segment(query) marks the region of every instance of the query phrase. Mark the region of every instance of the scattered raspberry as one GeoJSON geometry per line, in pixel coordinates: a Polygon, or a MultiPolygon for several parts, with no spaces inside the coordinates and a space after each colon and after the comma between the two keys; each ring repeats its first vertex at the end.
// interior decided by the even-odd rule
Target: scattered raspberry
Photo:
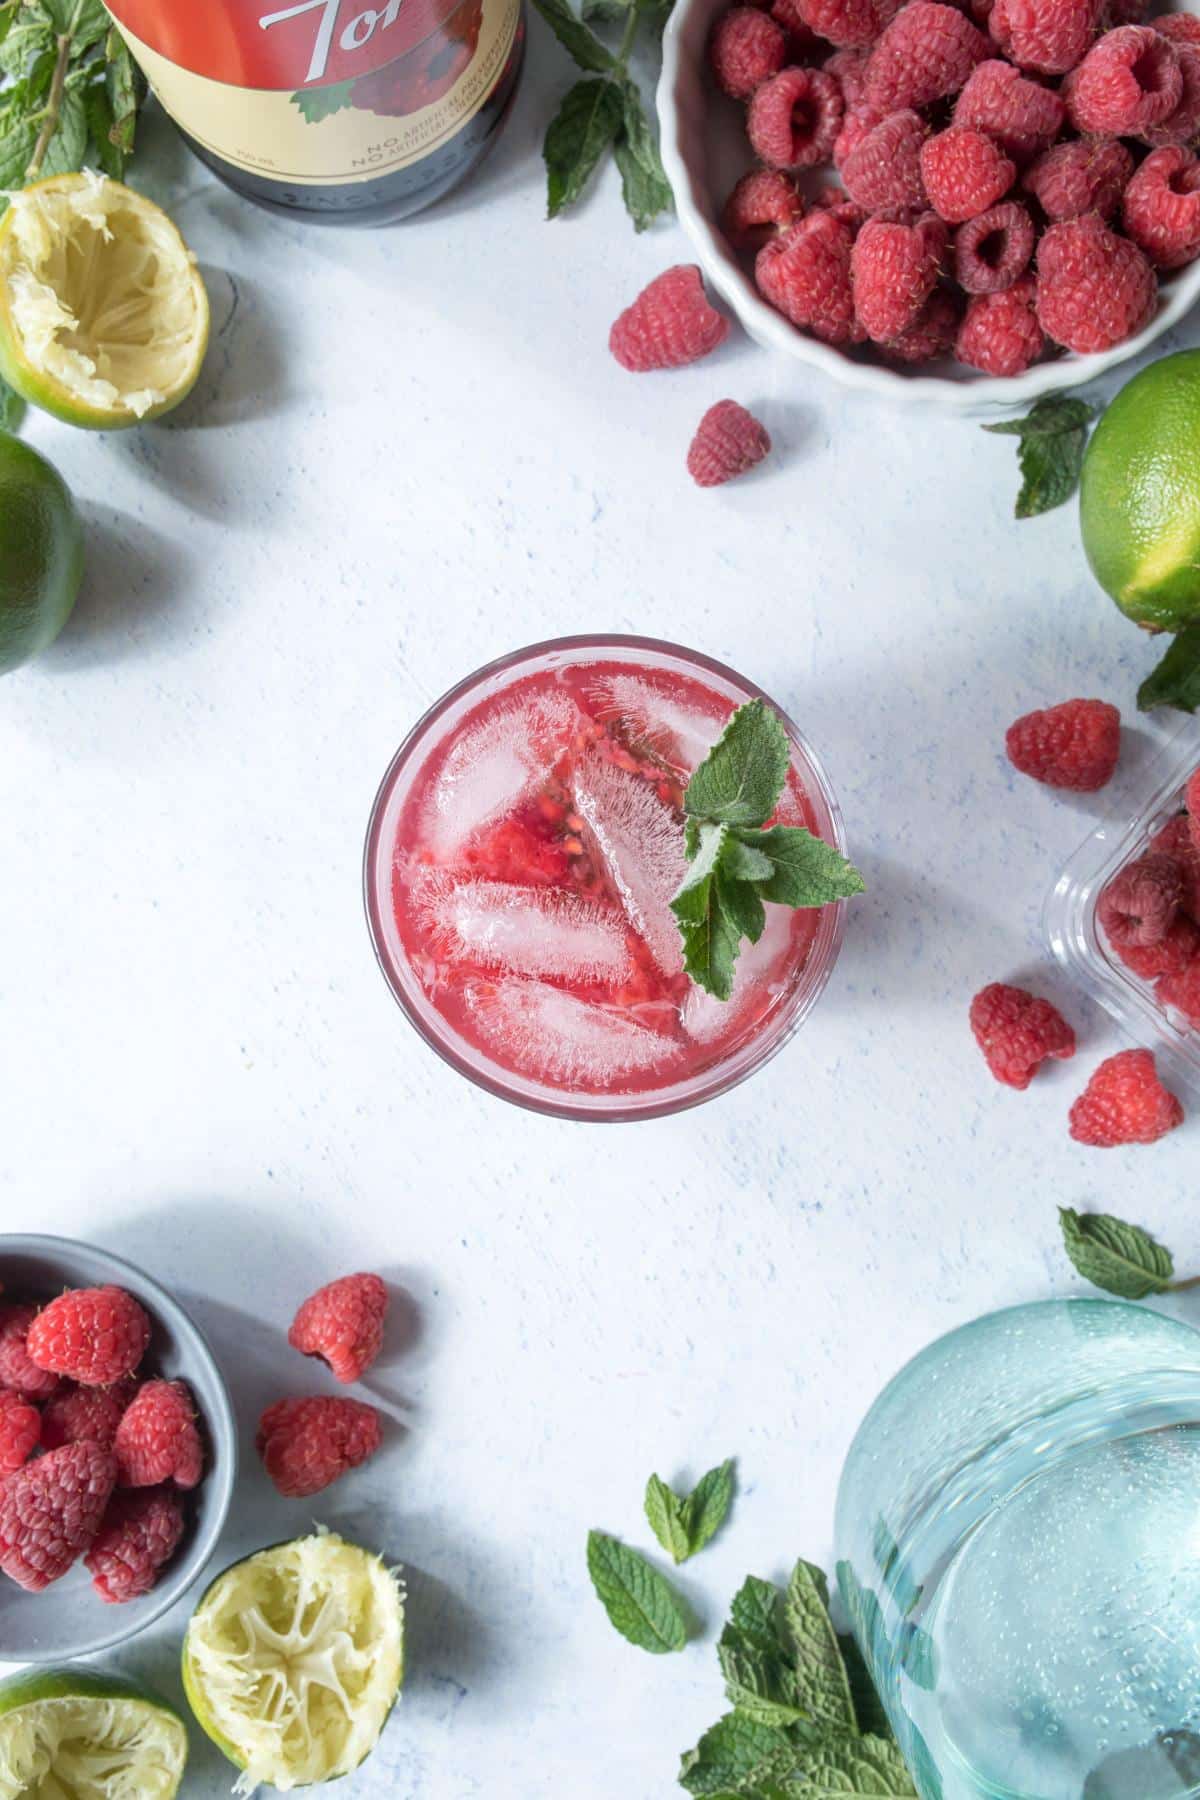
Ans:
{"type": "Polygon", "coordinates": [[[379,1415],[372,1406],[344,1397],[282,1398],[264,1411],[259,1424],[255,1443],[267,1473],[281,1495],[301,1498],[323,1490],[347,1471],[360,1465],[380,1447],[381,1431],[379,1415]]]}
{"type": "Polygon", "coordinates": [[[1072,1139],[1083,1144],[1098,1147],[1152,1143],[1182,1123],[1184,1115],[1178,1099],[1165,1088],[1157,1074],[1154,1055],[1146,1049],[1131,1049],[1114,1055],[1102,1063],[1070,1110],[1069,1128],[1072,1139]]]}
{"type": "Polygon", "coordinates": [[[1169,118],[1183,99],[1183,78],[1174,43],[1149,27],[1130,25],[1112,30],[1099,39],[1064,84],[1063,95],[1071,122],[1080,133],[1117,136],[1140,135],[1169,118]]]}
{"type": "Polygon", "coordinates": [[[961,225],[954,237],[954,273],[959,284],[968,294],[994,294],[1009,288],[1026,272],[1033,254],[1036,235],[1033,222],[1026,208],[1019,203],[1010,201],[991,208],[961,225]]]}
{"type": "Polygon", "coordinates": [[[1183,969],[1163,974],[1156,984],[1156,995],[1163,1006],[1172,1008],[1183,1014],[1191,1026],[1200,1026],[1200,959],[1193,958],[1183,969]]]}
{"type": "Polygon", "coordinates": [[[160,1570],[176,1551],[184,1529],[183,1505],[177,1491],[170,1487],[155,1487],[113,1494],[98,1531],[84,1559],[96,1592],[105,1603],[120,1604],[143,1596],[154,1587],[160,1570]]]}
{"type": "Polygon", "coordinates": [[[804,202],[792,181],[780,171],[754,170],[743,176],[731,191],[722,215],[722,228],[729,243],[735,249],[756,251],[804,214],[804,202]]]}
{"type": "Polygon", "coordinates": [[[1113,944],[1114,953],[1135,974],[1147,981],[1153,981],[1163,976],[1179,974],[1200,955],[1200,931],[1191,919],[1180,914],[1159,943],[1147,947],[1113,944]]]}
{"type": "Polygon", "coordinates": [[[1115,140],[1076,140],[1056,145],[1037,158],[1024,175],[1022,184],[1041,205],[1052,223],[1094,212],[1107,222],[1116,212],[1135,164],[1128,148],[1115,140]]]}
{"type": "Polygon", "coordinates": [[[1159,269],[1180,268],[1200,255],[1200,162],[1192,151],[1175,145],[1153,150],[1132,177],[1124,194],[1122,222],[1126,233],[1159,269]]]}
{"type": "Polygon", "coordinates": [[[93,1443],[74,1443],[49,1452],[11,1474],[0,1488],[0,1569],[26,1591],[38,1592],[62,1576],[93,1541],[115,1483],[116,1465],[112,1453],[93,1443]]]}
{"type": "Polygon", "coordinates": [[[921,169],[921,151],[928,135],[928,127],[914,111],[904,110],[895,113],[870,128],[838,165],[846,191],[854,201],[871,211],[892,208],[922,208],[927,204],[921,169]]]}
{"type": "Polygon", "coordinates": [[[0,1305],[0,1387],[14,1390],[26,1398],[40,1400],[54,1393],[60,1384],[60,1377],[38,1367],[29,1356],[27,1348],[27,1335],[37,1313],[37,1308],[29,1304],[11,1303],[0,1305]]]}
{"type": "Polygon", "coordinates": [[[1152,852],[1125,866],[1100,894],[1096,913],[1110,942],[1117,946],[1150,947],[1163,941],[1180,911],[1184,888],[1182,872],[1172,857],[1152,852]]]}
{"type": "Polygon", "coordinates": [[[30,1327],[26,1344],[30,1358],[41,1368],[88,1386],[105,1386],[121,1379],[136,1370],[149,1342],[151,1329],[149,1317],[135,1298],[119,1287],[109,1286],[74,1289],[61,1294],[40,1311],[30,1327]]]}
{"type": "Polygon", "coordinates": [[[1022,277],[1010,288],[999,293],[971,298],[956,343],[955,352],[959,360],[991,376],[1010,377],[1022,372],[1033,364],[1043,352],[1046,340],[1036,315],[1036,285],[1033,277],[1022,277]]]}
{"type": "Polygon", "coordinates": [[[1064,74],[1075,68],[1087,51],[1095,34],[1099,0],[996,0],[989,19],[989,30],[994,40],[1011,60],[1023,68],[1045,74],[1064,74]]]}
{"type": "Polygon", "coordinates": [[[917,109],[960,91],[975,65],[991,56],[989,40],[958,10],[935,0],[911,0],[882,34],[871,56],[866,78],[866,102],[885,114],[904,108],[917,109]]]}
{"type": "Polygon", "coordinates": [[[1187,44],[1200,48],[1200,15],[1183,11],[1172,13],[1165,13],[1152,20],[1152,28],[1170,39],[1178,45],[1187,44]]]}
{"type": "Polygon", "coordinates": [[[45,1448],[52,1449],[71,1442],[92,1441],[106,1448],[112,1448],[118,1424],[136,1390],[136,1383],[131,1377],[112,1386],[86,1388],[66,1383],[45,1403],[42,1413],[42,1442],[45,1448]]]}
{"type": "Polygon", "coordinates": [[[1074,1030],[1050,1002],[1017,987],[993,982],[974,997],[970,1010],[970,1027],[995,1079],[1018,1090],[1026,1090],[1043,1061],[1050,1059],[1068,1060],[1075,1054],[1076,1038],[1074,1030]]]}
{"type": "Polygon", "coordinates": [[[1042,237],[1038,251],[1038,318],[1046,334],[1060,345],[1083,354],[1105,350],[1131,337],[1148,322],[1156,306],[1157,280],[1151,265],[1136,244],[1115,235],[1093,214],[1052,225],[1042,237]]]}
{"type": "Polygon", "coordinates": [[[1054,143],[1065,121],[1065,106],[1056,92],[1023,75],[1019,69],[1002,60],[993,58],[979,64],[972,72],[954,106],[954,124],[984,132],[1020,167],[1054,143]]]}
{"type": "Polygon", "coordinates": [[[958,298],[946,288],[935,288],[918,315],[905,331],[887,342],[884,348],[888,358],[908,364],[924,363],[947,356],[953,351],[961,316],[961,307],[958,298]]]}
{"type": "Polygon", "coordinates": [[[786,31],[768,15],[752,6],[733,6],[717,19],[710,34],[708,48],[710,68],[719,87],[733,99],[748,99],[760,85],[784,67],[788,57],[788,39],[786,31]]]}
{"type": "Polygon", "coordinates": [[[0,1480],[22,1466],[39,1444],[42,1430],[42,1420],[37,1408],[14,1390],[0,1390],[0,1480]]]}
{"type": "Polygon", "coordinates": [[[190,1489],[199,1483],[203,1466],[203,1452],[192,1395],[186,1384],[179,1380],[149,1380],[139,1389],[118,1423],[114,1443],[120,1487],[141,1488],[172,1480],[181,1488],[190,1489]]]}
{"type": "Polygon", "coordinates": [[[812,167],[831,160],[834,145],[842,123],[844,108],[841,92],[835,79],[822,70],[794,67],[784,69],[756,91],[749,103],[747,129],[752,149],[767,167],[781,169],[812,167]]]}
{"type": "Polygon", "coordinates": [[[837,80],[841,89],[845,106],[848,111],[865,104],[865,77],[870,55],[869,47],[842,49],[827,57],[822,67],[837,80]]]}
{"type": "Polygon", "coordinates": [[[856,321],[850,269],[854,235],[851,227],[827,210],[815,210],[759,252],[755,266],[755,280],[764,297],[795,325],[830,343],[857,341],[862,335],[856,321]]]}
{"type": "Polygon", "coordinates": [[[879,35],[882,26],[873,0],[800,0],[803,17],[812,31],[838,48],[856,48],[871,45],[879,35]]]}
{"type": "Polygon", "coordinates": [[[711,306],[706,297],[699,268],[694,265],[676,265],[654,279],[617,319],[610,333],[609,348],[621,367],[634,372],[685,366],[713,352],[729,336],[730,320],[711,306]]]}
{"type": "Polygon", "coordinates": [[[358,1272],[325,1285],[302,1303],[288,1332],[288,1343],[303,1354],[322,1358],[340,1383],[358,1381],[376,1359],[381,1349],[388,1299],[386,1286],[377,1274],[358,1272]]]}
{"type": "Polygon", "coordinates": [[[1010,726],[1006,735],[1007,755],[1015,768],[1046,785],[1082,792],[1094,792],[1105,786],[1115,772],[1120,748],[1120,714],[1116,707],[1100,700],[1073,699],[1044,710],[1030,712],[1010,726]]]}
{"type": "Polygon", "coordinates": [[[1187,813],[1179,813],[1151,840],[1150,850],[1173,857],[1179,866],[1184,885],[1183,909],[1193,921],[1200,924],[1200,848],[1193,838],[1187,813]]]}
{"type": "Polygon", "coordinates": [[[963,223],[994,205],[1008,191],[1016,177],[1016,165],[983,133],[968,127],[953,126],[927,139],[920,152],[920,169],[930,204],[943,219],[952,224],[963,223]]]}
{"type": "Polygon", "coordinates": [[[764,459],[771,449],[771,440],[765,428],[743,406],[727,398],[715,404],[703,415],[688,451],[687,468],[697,486],[708,488],[720,485],[751,469],[764,459]]]}
{"type": "Polygon", "coordinates": [[[884,343],[905,333],[920,313],[935,284],[946,247],[946,229],[933,213],[927,213],[912,226],[883,218],[872,218],[862,227],[854,243],[851,260],[855,310],[860,323],[871,339],[884,343]]]}

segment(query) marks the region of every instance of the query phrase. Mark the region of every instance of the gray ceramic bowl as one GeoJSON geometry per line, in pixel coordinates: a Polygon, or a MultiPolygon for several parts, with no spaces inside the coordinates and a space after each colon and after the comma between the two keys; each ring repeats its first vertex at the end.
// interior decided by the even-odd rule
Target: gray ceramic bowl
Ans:
{"type": "Polygon", "coordinates": [[[182,1543],[154,1589],[143,1598],[115,1606],[98,1598],[81,1563],[40,1594],[28,1594],[0,1573],[0,1660],[16,1662],[51,1662],[98,1653],[130,1639],[163,1614],[196,1580],[215,1548],[228,1511],[236,1475],[237,1443],[233,1414],[226,1386],[204,1337],[170,1295],[152,1279],[122,1259],[96,1247],[53,1236],[0,1233],[0,1277],[6,1298],[48,1300],[68,1287],[114,1284],[130,1291],[148,1311],[154,1327],[144,1366],[159,1375],[186,1380],[195,1396],[205,1439],[207,1466],[204,1480],[188,1498],[188,1525],[182,1543]]]}

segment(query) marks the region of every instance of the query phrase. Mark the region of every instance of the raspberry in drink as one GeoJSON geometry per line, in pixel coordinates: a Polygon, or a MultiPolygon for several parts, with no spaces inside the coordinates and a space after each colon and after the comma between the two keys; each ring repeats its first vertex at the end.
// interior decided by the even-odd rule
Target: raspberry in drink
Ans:
{"type": "MultiPolygon", "coordinates": [[[[685,876],[683,797],[691,774],[714,746],[733,712],[758,692],[718,665],[669,645],[606,637],[535,647],[481,672],[452,692],[422,721],[396,757],[377,798],[367,845],[367,904],[377,954],[394,993],[427,1039],[463,1073],[507,1098],[572,1117],[637,1117],[677,1109],[724,1090],[760,1064],[792,1033],[824,985],[841,939],[841,907],[801,910],[768,903],[762,937],[741,947],[729,1000],[717,1000],[685,974],[682,937],[670,904],[685,876]]],[[[840,815],[811,751],[790,727],[791,763],[773,822],[805,827],[841,849],[840,815]]]]}
{"type": "Polygon", "coordinates": [[[523,0],[381,0],[374,7],[348,0],[105,0],[160,101],[201,159],[234,189],[269,208],[337,222],[381,223],[405,216],[433,202],[467,176],[494,142],[515,92],[524,44],[523,0]]]}

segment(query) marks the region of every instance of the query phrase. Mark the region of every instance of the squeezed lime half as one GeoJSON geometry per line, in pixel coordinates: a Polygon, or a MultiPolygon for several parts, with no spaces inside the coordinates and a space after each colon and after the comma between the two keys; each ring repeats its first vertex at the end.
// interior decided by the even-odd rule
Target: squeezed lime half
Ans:
{"type": "Polygon", "coordinates": [[[187,1736],[182,1720],[167,1703],[136,1683],[79,1666],[29,1671],[0,1682],[0,1800],[59,1800],[173,1800],[179,1789],[187,1759],[187,1736]]]}

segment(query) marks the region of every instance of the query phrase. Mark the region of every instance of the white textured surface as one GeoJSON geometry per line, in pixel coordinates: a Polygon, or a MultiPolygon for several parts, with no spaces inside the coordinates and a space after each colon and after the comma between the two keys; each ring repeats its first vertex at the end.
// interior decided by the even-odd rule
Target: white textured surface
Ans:
{"type": "MultiPolygon", "coordinates": [[[[730,1592],[747,1570],[779,1574],[797,1553],[828,1560],[835,1480],[851,1431],[882,1380],[932,1335],[993,1305],[1078,1289],[1057,1247],[1055,1202],[1137,1212],[1194,1265],[1195,1125],[1149,1151],[1086,1152],[1066,1139],[1066,1106],[1116,1037],[1046,963],[1036,929],[1043,892],[1101,804],[1059,799],[1007,771],[1002,730],[1026,707],[1094,691],[1126,707],[1155,652],[1091,586],[1071,509],[1016,526],[1012,440],[858,400],[741,342],[677,376],[627,377],[603,347],[616,310],[684,247],[674,226],[635,239],[609,179],[574,220],[543,224],[539,130],[569,72],[537,31],[534,64],[504,145],[479,181],[441,211],[393,232],[359,236],[276,222],[213,185],[157,131],[161,187],[209,270],[219,332],[198,394],[174,424],[99,440],[36,419],[28,435],[60,464],[88,512],[92,573],[76,619],[51,655],[0,685],[0,1221],[106,1242],[172,1285],[209,1331],[238,1392],[248,1461],[231,1553],[327,1518],[411,1565],[412,1677],[381,1749],[338,1800],[668,1800],[679,1755],[723,1708],[712,1643],[730,1592]],[[377,778],[413,718],[460,674],[519,642],[596,627],[673,635],[733,664],[774,692],[827,758],[868,883],[828,993],[799,1039],[753,1082],[701,1111],[646,1126],[595,1128],[528,1117],[473,1090],[434,1059],[401,1018],[372,962],[358,891],[362,837],[377,778]],[[316,1503],[276,1503],[253,1465],[252,1420],[278,1391],[329,1385],[282,1346],[294,1302],[334,1271],[378,1266],[413,1297],[371,1386],[398,1419],[385,1456],[316,1503]],[[705,1627],[685,1656],[653,1660],[616,1638],[587,1587],[583,1538],[593,1524],[649,1544],[639,1502],[647,1474],[692,1475],[736,1452],[743,1486],[730,1529],[680,1577],[705,1627]],[[1016,1096],[991,1083],[966,1032],[967,999],[987,979],[1027,975],[1060,999],[1082,1032],[1081,1055],[1016,1096]],[[682,459],[699,412],[727,393],[761,409],[778,449],[760,475],[723,492],[692,489],[682,459]]],[[[172,1690],[183,1610],[120,1659],[172,1690]]],[[[187,1800],[224,1794],[229,1775],[197,1735],[187,1800]]],[[[1142,723],[1128,736],[1126,782],[1150,746],[1142,723]]]]}

